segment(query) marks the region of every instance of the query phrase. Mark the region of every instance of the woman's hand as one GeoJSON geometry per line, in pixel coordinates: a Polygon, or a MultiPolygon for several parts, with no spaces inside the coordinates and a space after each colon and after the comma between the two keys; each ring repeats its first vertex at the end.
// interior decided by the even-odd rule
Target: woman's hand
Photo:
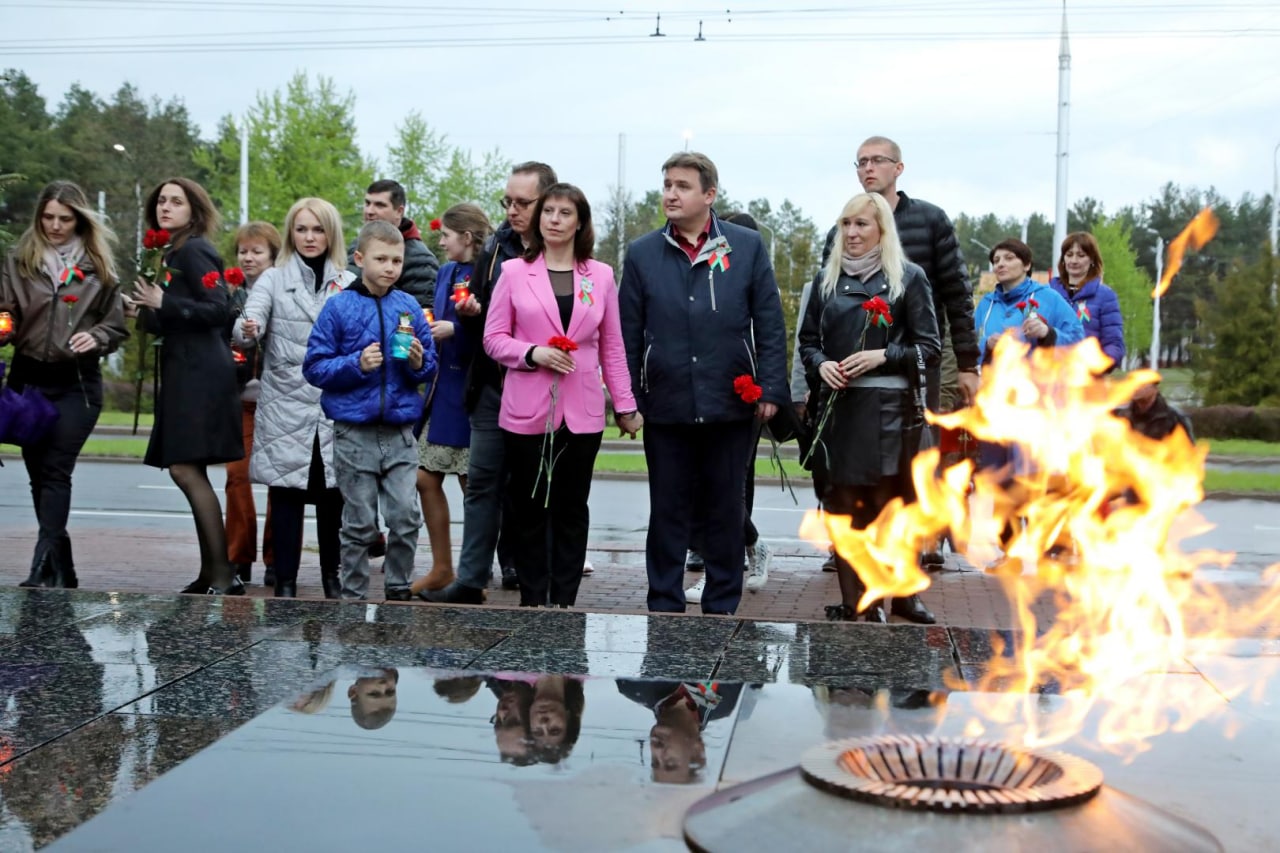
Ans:
{"type": "Polygon", "coordinates": [[[257,322],[250,318],[245,318],[241,325],[241,332],[244,337],[251,341],[256,339],[260,332],[259,326],[257,322]]]}
{"type": "Polygon", "coordinates": [[[886,349],[877,350],[861,351],[852,354],[840,362],[843,373],[849,379],[856,378],[878,368],[886,362],[886,349]]]}
{"type": "Polygon", "coordinates": [[[561,374],[567,374],[575,370],[575,362],[571,355],[555,347],[543,346],[535,346],[532,357],[533,362],[540,366],[546,367],[561,374]]]}
{"type": "Polygon", "coordinates": [[[1046,322],[1037,313],[1031,313],[1024,320],[1022,326],[1022,332],[1025,338],[1029,341],[1037,341],[1042,339],[1047,336],[1049,328],[1046,322]]]}
{"type": "Polygon", "coordinates": [[[139,313],[137,304],[131,296],[127,294],[121,294],[124,318],[129,319],[136,319],[139,313]]]}
{"type": "Polygon", "coordinates": [[[82,331],[72,335],[69,341],[69,346],[72,351],[77,354],[87,354],[95,351],[99,349],[99,344],[97,340],[87,332],[82,331]]]}
{"type": "Polygon", "coordinates": [[[133,299],[138,305],[156,310],[160,308],[163,302],[164,290],[157,284],[152,284],[140,276],[136,281],[133,293],[133,299]]]}
{"type": "Polygon", "coordinates": [[[466,299],[461,302],[456,304],[455,309],[460,316],[465,316],[470,317],[479,316],[482,310],[482,306],[476,298],[474,294],[469,294],[466,299]]]}
{"type": "Polygon", "coordinates": [[[643,418],[638,411],[619,416],[616,416],[616,422],[620,430],[620,437],[624,434],[628,435],[630,439],[634,440],[638,432],[643,426],[643,418]]]}
{"type": "Polygon", "coordinates": [[[456,331],[454,323],[450,321],[436,321],[430,324],[430,327],[433,340],[437,343],[444,341],[454,336],[456,331]]]}
{"type": "Polygon", "coordinates": [[[820,364],[818,371],[821,379],[831,388],[835,390],[841,390],[847,385],[847,380],[839,362],[833,360],[829,360],[820,364]]]}

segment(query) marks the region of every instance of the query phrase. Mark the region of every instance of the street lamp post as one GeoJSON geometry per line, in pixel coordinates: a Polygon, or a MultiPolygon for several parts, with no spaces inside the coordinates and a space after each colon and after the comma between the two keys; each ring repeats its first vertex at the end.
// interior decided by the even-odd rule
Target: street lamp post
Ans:
{"type": "MultiPolygon", "coordinates": [[[[143,247],[142,243],[144,210],[139,177],[137,175],[137,161],[122,143],[113,143],[113,149],[125,156],[134,168],[135,176],[134,186],[136,206],[136,249],[135,260],[137,271],[141,269],[143,247]]],[[[137,364],[135,375],[135,407],[133,429],[133,434],[137,435],[139,426],[142,390],[145,374],[145,361],[147,349],[146,330],[139,323],[139,334],[137,364]]]]}
{"type": "Polygon", "coordinates": [[[988,270],[993,271],[993,264],[990,259],[991,251],[991,247],[988,246],[975,238],[971,237],[970,242],[982,249],[988,258],[988,264],[989,262],[988,270]]]}
{"type": "Polygon", "coordinates": [[[1271,298],[1274,303],[1277,296],[1276,271],[1276,262],[1280,257],[1280,213],[1280,158],[1280,143],[1278,142],[1273,150],[1273,186],[1270,229],[1270,248],[1273,260],[1273,279],[1271,291],[1271,298]]]}
{"type": "MultiPolygon", "coordinates": [[[[1152,340],[1150,354],[1150,369],[1155,370],[1159,369],[1161,322],[1160,312],[1161,308],[1161,296],[1158,290],[1154,298],[1153,311],[1152,340]]],[[[1162,237],[1152,229],[1146,229],[1156,234],[1157,240],[1155,250],[1156,282],[1158,288],[1163,275],[1164,255],[1164,242],[1162,237]]]]}
{"type": "Polygon", "coordinates": [[[135,182],[134,187],[137,217],[136,228],[136,261],[140,264],[142,255],[143,215],[143,208],[140,181],[136,174],[137,162],[124,145],[120,143],[114,143],[113,149],[123,154],[134,167],[135,175],[135,182]]]}

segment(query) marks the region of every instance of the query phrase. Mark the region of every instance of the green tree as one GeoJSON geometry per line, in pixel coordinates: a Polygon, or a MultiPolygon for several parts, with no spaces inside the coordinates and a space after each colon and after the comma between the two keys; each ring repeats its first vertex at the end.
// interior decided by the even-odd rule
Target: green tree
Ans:
{"type": "MultiPolygon", "coordinates": [[[[289,208],[300,198],[311,196],[327,199],[338,208],[351,235],[361,220],[363,194],[374,173],[374,165],[362,155],[355,140],[354,93],[339,94],[332,79],[319,76],[313,86],[306,74],[300,71],[282,89],[269,94],[260,93],[246,117],[249,141],[249,217],[281,225],[289,208]]],[[[239,210],[240,125],[228,115],[220,121],[217,139],[199,150],[195,158],[214,200],[226,215],[239,210]]]]}
{"type": "Polygon", "coordinates": [[[1138,361],[1147,354],[1151,343],[1153,306],[1151,296],[1153,284],[1146,271],[1141,268],[1131,244],[1131,230],[1120,216],[1098,219],[1090,230],[1098,244],[1104,267],[1103,281],[1116,292],[1124,324],[1124,340],[1128,355],[1138,361]]]}
{"type": "Polygon", "coordinates": [[[11,69],[0,73],[0,129],[0,173],[7,175],[0,196],[0,227],[13,234],[19,234],[31,220],[35,200],[42,186],[55,176],[54,165],[47,156],[52,134],[52,121],[47,112],[45,101],[34,84],[23,72],[11,69]]]}
{"type": "Polygon", "coordinates": [[[1212,299],[1200,299],[1197,306],[1203,321],[1206,342],[1193,348],[1194,381],[1206,405],[1233,404],[1251,406],[1280,406],[1280,309],[1270,296],[1275,268],[1274,256],[1263,253],[1255,263],[1235,265],[1222,280],[1212,288],[1212,299]]]}

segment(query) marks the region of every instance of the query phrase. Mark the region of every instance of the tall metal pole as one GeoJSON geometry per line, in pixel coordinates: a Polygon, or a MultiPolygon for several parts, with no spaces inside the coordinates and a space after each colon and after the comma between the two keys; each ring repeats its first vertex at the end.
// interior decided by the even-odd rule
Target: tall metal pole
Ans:
{"type": "Polygon", "coordinates": [[[104,222],[106,221],[106,196],[105,191],[98,191],[98,205],[97,210],[99,219],[104,222]]]}
{"type": "Polygon", "coordinates": [[[1054,241],[1052,249],[1054,256],[1058,253],[1067,233],[1067,200],[1070,72],[1071,61],[1067,28],[1066,2],[1064,0],[1059,62],[1058,128],[1057,135],[1057,177],[1056,181],[1054,241]]]}
{"type": "Polygon", "coordinates": [[[248,122],[246,118],[242,123],[240,151],[240,225],[248,224],[249,219],[249,141],[248,122]]]}
{"type": "Polygon", "coordinates": [[[135,180],[136,222],[136,237],[135,256],[136,262],[140,265],[142,257],[143,245],[143,227],[144,215],[143,202],[140,184],[139,180],[135,180]]]}
{"type": "MultiPolygon", "coordinates": [[[[1153,314],[1153,326],[1150,356],[1150,369],[1159,370],[1161,323],[1160,311],[1161,307],[1161,297],[1158,292],[1154,299],[1153,314]]],[[[1156,280],[1158,285],[1162,278],[1164,261],[1164,243],[1163,238],[1157,235],[1155,264],[1156,268],[1156,280]]]]}
{"type": "Polygon", "coordinates": [[[1277,297],[1277,287],[1276,276],[1280,274],[1276,272],[1276,265],[1280,260],[1280,240],[1278,240],[1278,228],[1280,228],[1280,214],[1277,209],[1280,204],[1280,143],[1277,143],[1273,151],[1273,186],[1270,231],[1270,249],[1272,256],[1273,281],[1271,291],[1271,298],[1274,304],[1277,297]]]}
{"type": "Polygon", "coordinates": [[[626,228],[627,198],[625,188],[625,134],[620,132],[618,144],[617,185],[617,196],[619,200],[618,213],[618,248],[619,270],[625,258],[626,250],[626,228]]]}

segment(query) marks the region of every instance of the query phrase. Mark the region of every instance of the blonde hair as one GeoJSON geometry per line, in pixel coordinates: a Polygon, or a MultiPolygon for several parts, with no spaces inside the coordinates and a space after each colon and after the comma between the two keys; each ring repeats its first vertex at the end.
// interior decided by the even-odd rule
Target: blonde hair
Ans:
{"type": "Polygon", "coordinates": [[[75,233],[80,239],[86,256],[90,259],[96,275],[104,287],[110,287],[118,282],[112,251],[116,238],[114,232],[99,220],[95,212],[90,208],[83,190],[75,183],[68,181],[56,181],[47,185],[38,196],[32,223],[19,238],[15,250],[18,270],[24,278],[36,278],[42,265],[44,253],[51,245],[45,236],[41,220],[46,208],[50,202],[55,201],[72,210],[76,220],[75,233]]]}
{"type": "Polygon", "coordinates": [[[322,199],[313,197],[305,197],[294,203],[286,215],[284,226],[284,244],[276,262],[276,266],[285,266],[296,252],[293,237],[293,230],[298,214],[304,210],[316,217],[328,240],[327,258],[338,271],[346,269],[346,255],[341,217],[334,205],[322,199]]]}
{"type": "Polygon", "coordinates": [[[888,299],[891,303],[901,297],[904,291],[905,256],[898,236],[892,210],[885,199],[879,193],[861,193],[848,200],[836,221],[837,233],[837,245],[833,247],[821,284],[821,292],[824,299],[830,298],[841,275],[843,254],[842,247],[844,223],[850,218],[870,206],[880,231],[881,266],[889,284],[888,299]]]}

